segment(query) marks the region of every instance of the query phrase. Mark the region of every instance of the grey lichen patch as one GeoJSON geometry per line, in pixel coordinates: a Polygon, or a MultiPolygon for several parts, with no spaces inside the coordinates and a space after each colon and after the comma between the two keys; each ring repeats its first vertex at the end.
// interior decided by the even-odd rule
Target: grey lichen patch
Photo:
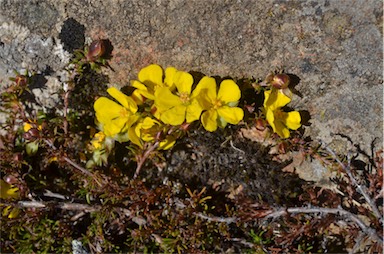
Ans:
{"type": "Polygon", "coordinates": [[[58,20],[59,14],[54,5],[51,4],[46,1],[32,0],[27,1],[19,0],[5,0],[0,3],[0,10],[2,14],[8,17],[8,19],[13,21],[19,25],[26,27],[30,30],[32,30],[35,34],[46,37],[52,36],[53,28],[58,20]]]}
{"type": "Polygon", "coordinates": [[[27,28],[16,24],[12,22],[8,23],[2,23],[0,31],[0,37],[2,43],[0,47],[0,69],[7,70],[8,74],[11,75],[13,70],[27,69],[33,72],[41,72],[49,68],[56,70],[62,69],[69,59],[69,56],[60,50],[61,46],[53,37],[43,38],[33,33],[27,28]]]}
{"type": "MultiPolygon", "coordinates": [[[[61,98],[59,92],[62,87],[62,84],[57,78],[48,76],[47,75],[45,83],[40,87],[37,87],[31,90],[32,93],[35,99],[36,104],[32,106],[34,109],[39,110],[43,110],[43,111],[55,109],[61,102],[61,98]]],[[[61,113],[61,110],[56,111],[61,113]]]]}

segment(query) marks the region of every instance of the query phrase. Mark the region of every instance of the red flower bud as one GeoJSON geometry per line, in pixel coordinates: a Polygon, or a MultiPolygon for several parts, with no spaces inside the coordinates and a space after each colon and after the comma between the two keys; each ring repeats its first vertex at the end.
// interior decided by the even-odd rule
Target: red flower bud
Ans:
{"type": "Polygon", "coordinates": [[[27,77],[23,75],[19,75],[15,77],[14,80],[17,85],[23,87],[27,85],[28,81],[27,77]]]}
{"type": "Polygon", "coordinates": [[[184,122],[184,123],[180,125],[180,129],[183,131],[188,131],[189,127],[190,127],[190,123],[188,123],[184,122]]]}
{"type": "Polygon", "coordinates": [[[33,141],[39,138],[40,137],[40,133],[38,129],[36,128],[32,128],[30,129],[26,132],[24,133],[23,137],[27,140],[33,141]]]}
{"type": "Polygon", "coordinates": [[[274,87],[278,89],[284,89],[288,87],[290,80],[288,75],[283,73],[279,73],[281,74],[272,74],[268,75],[266,79],[266,83],[268,83],[274,87]]]}
{"type": "Polygon", "coordinates": [[[284,154],[287,153],[288,145],[286,142],[281,142],[278,146],[278,150],[280,154],[284,154]]]}
{"type": "Polygon", "coordinates": [[[18,183],[18,180],[15,176],[11,175],[7,175],[4,177],[4,181],[7,183],[12,185],[18,183]]]}
{"type": "Polygon", "coordinates": [[[100,57],[102,57],[104,54],[106,49],[105,44],[103,40],[97,40],[92,42],[88,49],[87,58],[88,61],[93,61],[100,57]]]}
{"type": "Polygon", "coordinates": [[[266,124],[265,120],[264,120],[260,118],[259,118],[255,120],[255,126],[257,130],[261,131],[265,130],[266,126],[266,124]]]}
{"type": "Polygon", "coordinates": [[[13,160],[16,162],[21,162],[23,159],[23,155],[20,153],[15,153],[13,156],[13,160]]]}

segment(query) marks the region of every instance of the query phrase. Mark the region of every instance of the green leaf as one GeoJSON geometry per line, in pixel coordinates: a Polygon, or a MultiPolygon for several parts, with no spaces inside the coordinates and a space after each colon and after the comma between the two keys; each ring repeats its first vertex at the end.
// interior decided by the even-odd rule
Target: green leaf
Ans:
{"type": "Polygon", "coordinates": [[[34,142],[27,143],[26,146],[26,151],[29,156],[32,156],[36,154],[38,150],[39,146],[39,145],[38,141],[34,141],[34,142]]]}

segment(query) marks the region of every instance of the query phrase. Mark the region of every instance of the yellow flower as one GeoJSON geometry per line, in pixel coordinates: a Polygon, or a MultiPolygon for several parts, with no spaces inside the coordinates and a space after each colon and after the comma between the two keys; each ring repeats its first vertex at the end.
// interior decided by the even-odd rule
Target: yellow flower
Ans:
{"type": "Polygon", "coordinates": [[[99,132],[95,134],[93,139],[91,141],[92,146],[94,149],[98,149],[102,148],[103,144],[105,140],[106,136],[101,130],[100,132],[99,132]]]}
{"type": "Polygon", "coordinates": [[[6,216],[10,219],[16,218],[19,214],[20,213],[20,209],[16,207],[12,208],[12,206],[6,206],[2,211],[2,216],[6,216]]]}
{"type": "MultiPolygon", "coordinates": [[[[143,148],[143,143],[148,142],[153,143],[157,139],[163,134],[166,133],[166,129],[161,125],[161,123],[149,117],[146,117],[140,121],[134,126],[129,129],[128,136],[130,141],[137,145],[141,148],[143,148]]],[[[169,149],[174,145],[176,141],[176,137],[172,135],[168,135],[165,139],[161,140],[159,144],[159,149],[165,150],[169,149]]]]}
{"type": "Polygon", "coordinates": [[[31,128],[33,128],[32,124],[26,122],[26,124],[25,122],[23,128],[24,132],[28,132],[31,128]]]}
{"type": "Polygon", "coordinates": [[[181,71],[177,71],[173,76],[173,80],[172,84],[176,87],[175,95],[171,90],[170,87],[160,87],[156,89],[155,94],[155,102],[156,112],[155,116],[165,123],[172,125],[180,125],[186,120],[187,123],[189,123],[199,119],[202,111],[203,110],[198,101],[196,97],[198,93],[194,92],[191,93],[193,81],[192,75],[186,72],[181,71]]]}
{"type": "Polygon", "coordinates": [[[107,91],[113,98],[117,100],[120,104],[105,97],[101,97],[96,100],[94,104],[94,108],[96,112],[96,116],[97,120],[101,125],[101,127],[105,135],[109,137],[112,137],[120,133],[127,132],[131,125],[137,121],[138,117],[135,113],[137,112],[138,108],[136,103],[131,97],[126,95],[117,89],[111,86],[107,91]]]}
{"type": "Polygon", "coordinates": [[[37,121],[29,120],[27,121],[29,122],[24,122],[23,127],[24,132],[28,132],[30,129],[35,128],[40,131],[42,130],[42,125],[39,125],[35,122],[37,121]]]}
{"type": "Polygon", "coordinates": [[[288,104],[291,100],[290,98],[278,90],[276,89],[272,89],[264,92],[265,99],[264,100],[264,105],[266,116],[267,121],[271,126],[274,132],[278,134],[282,138],[287,138],[291,135],[289,129],[296,130],[301,126],[301,120],[300,113],[296,111],[286,112],[282,112],[281,108],[288,104]]]}
{"type": "Polygon", "coordinates": [[[168,87],[172,89],[174,88],[173,82],[174,76],[177,71],[174,67],[168,67],[165,71],[165,78],[164,75],[163,70],[161,66],[154,64],[142,68],[138,75],[138,80],[134,80],[131,85],[136,89],[132,94],[133,99],[140,105],[146,99],[154,100],[155,98],[154,94],[156,90],[160,87],[168,87]]]}
{"type": "Polygon", "coordinates": [[[5,199],[17,199],[19,196],[19,189],[16,187],[14,187],[10,184],[9,184],[3,180],[0,180],[0,198],[5,199]]]}
{"type": "Polygon", "coordinates": [[[202,115],[201,120],[203,125],[206,130],[211,132],[216,130],[218,126],[224,128],[227,123],[234,124],[238,124],[243,119],[244,113],[242,109],[238,107],[236,107],[241,96],[241,92],[237,84],[232,80],[226,80],[222,81],[218,92],[216,94],[216,82],[214,78],[208,77],[203,77],[194,91],[194,93],[198,94],[198,99],[204,111],[202,115]]]}

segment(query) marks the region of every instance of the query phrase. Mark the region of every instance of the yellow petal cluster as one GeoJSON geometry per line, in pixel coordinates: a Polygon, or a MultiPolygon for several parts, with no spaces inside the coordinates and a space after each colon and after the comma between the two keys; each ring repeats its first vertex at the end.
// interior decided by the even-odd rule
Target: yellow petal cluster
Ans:
{"type": "Polygon", "coordinates": [[[155,92],[158,88],[163,87],[167,87],[171,89],[174,87],[173,82],[174,76],[177,72],[176,68],[172,67],[167,68],[164,74],[162,67],[156,64],[152,64],[147,66],[140,70],[138,76],[138,80],[133,80],[131,83],[132,87],[136,88],[132,95],[132,97],[139,105],[143,103],[146,99],[153,100],[155,99],[155,92]]]}
{"type": "Polygon", "coordinates": [[[228,123],[233,124],[237,124],[244,118],[244,113],[242,109],[238,107],[236,107],[241,96],[240,90],[237,84],[232,80],[225,80],[221,82],[219,90],[217,91],[215,78],[210,77],[202,77],[194,92],[199,95],[199,101],[204,111],[201,117],[201,121],[204,127],[208,131],[214,131],[219,127],[225,127],[228,123]]]}
{"type": "Polygon", "coordinates": [[[96,133],[91,141],[91,146],[92,144],[93,149],[98,149],[102,148],[104,142],[106,138],[106,134],[105,136],[104,132],[100,131],[101,132],[96,133]]]}
{"type": "MultiPolygon", "coordinates": [[[[19,198],[20,194],[19,193],[19,188],[15,187],[14,187],[3,180],[0,180],[0,198],[3,199],[15,199],[19,198]]],[[[7,206],[2,209],[2,215],[7,217],[11,219],[16,218],[20,212],[21,211],[17,207],[7,206]]]]}
{"type": "Polygon", "coordinates": [[[0,198],[5,199],[17,199],[19,196],[19,189],[16,187],[14,187],[10,184],[9,184],[3,180],[0,180],[0,198]]]}
{"type": "Polygon", "coordinates": [[[180,71],[176,71],[169,82],[173,85],[172,86],[160,87],[155,91],[155,99],[156,115],[163,123],[173,125],[179,125],[186,121],[188,124],[199,119],[202,111],[203,110],[198,100],[197,93],[192,91],[193,79],[192,75],[186,72],[180,71]],[[175,87],[174,91],[171,90],[175,87]]]}
{"type": "Polygon", "coordinates": [[[158,143],[158,149],[169,149],[174,145],[177,137],[174,126],[180,126],[200,119],[205,129],[209,131],[214,131],[219,127],[224,128],[228,123],[237,124],[243,119],[244,113],[241,108],[236,107],[241,96],[240,89],[233,80],[223,80],[218,91],[215,79],[211,77],[203,77],[193,90],[194,80],[191,74],[177,69],[173,67],[169,67],[164,70],[160,65],[152,64],[141,69],[136,80],[132,81],[131,85],[135,89],[130,96],[125,94],[113,87],[106,90],[113,99],[105,97],[98,98],[94,104],[97,121],[102,132],[96,135],[91,143],[96,150],[102,147],[102,142],[105,138],[101,134],[121,142],[129,141],[143,149],[145,143],[158,143]]]}
{"type": "Polygon", "coordinates": [[[293,130],[297,130],[301,125],[301,118],[300,113],[296,111],[286,112],[282,111],[281,108],[288,104],[292,100],[278,89],[272,89],[264,92],[264,108],[266,116],[267,121],[271,126],[274,132],[278,134],[282,138],[286,138],[290,137],[290,133],[289,129],[293,130]]]}
{"type": "Polygon", "coordinates": [[[145,118],[141,120],[134,126],[128,131],[128,136],[131,142],[137,145],[141,148],[143,148],[143,143],[145,142],[154,143],[155,141],[159,141],[159,145],[158,148],[162,150],[166,150],[171,148],[176,142],[176,137],[173,135],[166,135],[165,138],[159,137],[162,135],[168,130],[158,121],[149,117],[145,117],[145,118]]]}
{"type": "Polygon", "coordinates": [[[112,87],[107,90],[107,91],[111,97],[113,97],[117,102],[105,97],[101,97],[96,100],[94,104],[94,109],[96,112],[96,116],[97,120],[101,126],[101,128],[106,136],[113,137],[118,134],[123,132],[127,132],[130,127],[137,121],[139,117],[136,113],[138,109],[136,102],[131,97],[126,95],[116,88],[112,87]]]}

